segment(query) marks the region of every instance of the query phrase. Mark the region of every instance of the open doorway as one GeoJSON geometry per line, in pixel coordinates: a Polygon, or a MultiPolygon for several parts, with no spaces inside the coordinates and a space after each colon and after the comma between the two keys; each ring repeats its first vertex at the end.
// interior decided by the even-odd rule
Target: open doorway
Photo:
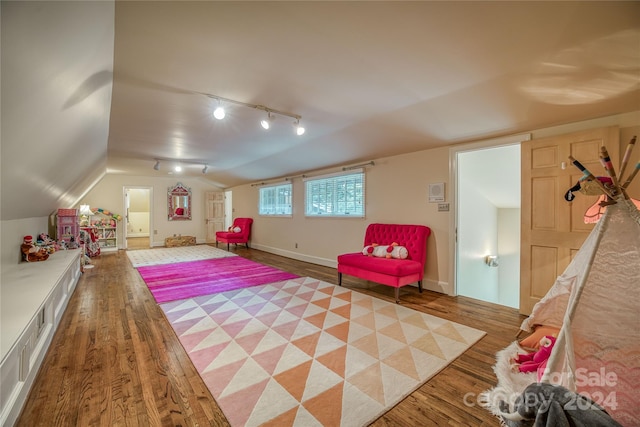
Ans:
{"type": "Polygon", "coordinates": [[[124,228],[124,235],[125,249],[131,250],[151,248],[153,246],[152,229],[152,187],[124,187],[124,200],[126,225],[124,228]]]}
{"type": "Polygon", "coordinates": [[[520,270],[520,237],[521,175],[520,142],[529,139],[527,134],[503,140],[490,141],[457,148],[451,152],[454,167],[455,199],[455,240],[453,276],[456,294],[515,308],[519,308],[520,270]]]}

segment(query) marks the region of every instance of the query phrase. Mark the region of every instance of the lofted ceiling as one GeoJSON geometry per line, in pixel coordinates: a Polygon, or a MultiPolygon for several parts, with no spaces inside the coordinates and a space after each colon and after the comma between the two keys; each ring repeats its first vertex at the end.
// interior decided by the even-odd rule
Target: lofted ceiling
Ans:
{"type": "Polygon", "coordinates": [[[640,109],[640,2],[227,2],[117,2],[115,10],[115,48],[112,102],[108,144],[108,173],[146,174],[171,174],[169,167],[181,160],[185,173],[202,176],[203,165],[209,165],[205,177],[223,188],[328,167],[615,114],[640,109]],[[301,137],[294,135],[291,117],[278,116],[268,133],[258,125],[265,111],[224,103],[229,113],[223,122],[210,116],[218,102],[205,94],[261,105],[301,116],[307,132],[301,137]],[[158,172],[153,170],[154,158],[164,159],[158,172]]]}
{"type": "Polygon", "coordinates": [[[171,166],[181,162],[184,175],[197,177],[223,188],[449,145],[536,130],[552,126],[640,110],[640,1],[589,1],[383,1],[165,1],[33,2],[1,1],[2,21],[2,220],[46,216],[56,208],[73,206],[106,174],[168,176],[171,166]],[[278,115],[268,133],[258,125],[265,111],[229,103],[227,118],[221,122],[210,116],[217,103],[209,94],[302,116],[306,134],[295,136],[291,117],[278,115]],[[159,170],[154,170],[155,159],[162,159],[159,170]]]}

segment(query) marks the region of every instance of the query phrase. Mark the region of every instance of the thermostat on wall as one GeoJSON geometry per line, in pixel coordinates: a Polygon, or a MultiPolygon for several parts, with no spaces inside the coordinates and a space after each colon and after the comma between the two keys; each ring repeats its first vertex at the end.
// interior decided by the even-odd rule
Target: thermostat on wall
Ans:
{"type": "Polygon", "coordinates": [[[429,184],[429,203],[442,202],[445,200],[444,183],[435,183],[433,184],[429,184]]]}

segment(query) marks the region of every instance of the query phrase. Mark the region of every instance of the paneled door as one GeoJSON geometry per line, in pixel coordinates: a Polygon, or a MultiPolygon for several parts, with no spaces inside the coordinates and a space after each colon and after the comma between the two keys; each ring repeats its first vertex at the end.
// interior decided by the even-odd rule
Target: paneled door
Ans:
{"type": "Polygon", "coordinates": [[[206,238],[206,243],[215,243],[215,233],[218,231],[223,231],[225,222],[225,199],[224,192],[206,192],[206,227],[207,231],[206,238]]]}
{"type": "Polygon", "coordinates": [[[566,268],[592,229],[594,224],[585,224],[583,219],[585,211],[596,202],[598,196],[588,196],[578,192],[572,202],[565,201],[563,194],[578,182],[583,173],[567,159],[571,155],[596,176],[605,176],[606,172],[600,162],[600,147],[605,146],[614,165],[618,167],[619,151],[619,131],[617,127],[608,127],[564,135],[527,141],[522,144],[521,159],[522,178],[520,310],[522,314],[529,315],[534,305],[546,294],[557,278],[566,268]]]}

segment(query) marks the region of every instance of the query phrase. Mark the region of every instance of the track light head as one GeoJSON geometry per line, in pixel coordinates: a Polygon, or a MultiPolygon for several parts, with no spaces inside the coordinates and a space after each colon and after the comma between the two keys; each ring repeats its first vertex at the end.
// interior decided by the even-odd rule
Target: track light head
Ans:
{"type": "Polygon", "coordinates": [[[266,130],[270,129],[271,123],[272,122],[275,120],[275,116],[272,115],[270,111],[269,111],[266,119],[261,120],[261,126],[266,130]]]}
{"type": "Polygon", "coordinates": [[[299,136],[303,135],[305,132],[305,128],[301,125],[300,124],[300,120],[298,119],[294,122],[294,126],[296,134],[299,136]]]}
{"type": "Polygon", "coordinates": [[[156,162],[153,168],[154,170],[158,171],[160,168],[160,161],[158,160],[156,160],[156,162]]]}
{"type": "Polygon", "coordinates": [[[202,173],[205,174],[206,174],[206,173],[208,169],[208,165],[204,165],[203,170],[202,168],[202,173]]]}
{"type": "Polygon", "coordinates": [[[182,171],[182,167],[179,165],[178,165],[174,167],[175,172],[180,172],[182,171]]]}

